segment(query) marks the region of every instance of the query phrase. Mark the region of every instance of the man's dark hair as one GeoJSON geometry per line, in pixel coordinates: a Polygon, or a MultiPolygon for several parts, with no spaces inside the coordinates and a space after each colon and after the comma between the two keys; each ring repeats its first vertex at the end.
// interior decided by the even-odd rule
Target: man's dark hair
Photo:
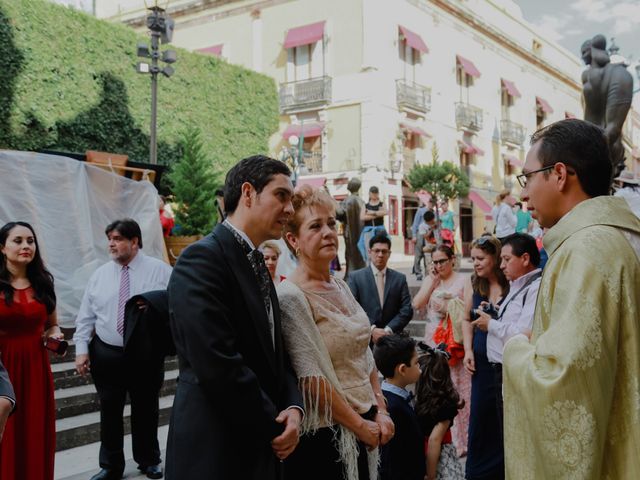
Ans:
{"type": "Polygon", "coordinates": [[[217,189],[216,188],[215,195],[217,197],[224,197],[224,190],[221,188],[217,189]]]}
{"type": "Polygon", "coordinates": [[[402,364],[409,366],[412,358],[416,350],[416,343],[414,339],[407,335],[399,334],[391,334],[380,338],[374,347],[373,354],[377,368],[385,378],[392,378],[395,374],[395,367],[402,364]]]}
{"type": "Polygon", "coordinates": [[[377,186],[373,186],[369,188],[369,193],[378,194],[379,192],[379,190],[377,186]]]}
{"type": "Polygon", "coordinates": [[[230,169],[226,176],[224,188],[224,202],[225,212],[227,215],[233,213],[237,208],[241,195],[241,187],[246,182],[250,183],[259,195],[264,188],[272,179],[275,175],[282,174],[287,176],[291,176],[291,172],[285,163],[263,155],[254,155],[240,161],[230,169]]]}
{"type": "Polygon", "coordinates": [[[515,202],[515,204],[513,205],[520,207],[522,210],[522,206],[523,206],[521,202],[515,202]]]}
{"type": "Polygon", "coordinates": [[[386,244],[391,250],[391,241],[388,236],[387,236],[383,234],[377,234],[370,239],[369,244],[369,249],[373,248],[374,244],[378,243],[382,243],[386,244]]]}
{"type": "Polygon", "coordinates": [[[135,220],[128,218],[121,219],[116,220],[107,226],[105,230],[105,233],[108,237],[111,232],[116,231],[125,238],[129,240],[133,240],[133,238],[138,238],[138,245],[141,249],[143,246],[141,230],[138,224],[135,220]]]}
{"type": "Polygon", "coordinates": [[[428,210],[424,213],[423,218],[423,219],[425,222],[429,222],[435,219],[435,214],[432,210],[428,210]]]}
{"type": "MultiPolygon", "coordinates": [[[[613,170],[608,143],[602,128],[588,122],[577,119],[566,119],[554,123],[535,132],[531,138],[531,145],[539,143],[538,156],[543,167],[553,166],[556,162],[562,162],[575,171],[583,191],[590,197],[595,197],[610,194],[612,181],[613,170]]],[[[544,171],[543,175],[548,176],[550,171],[544,171]]]]}
{"type": "Polygon", "coordinates": [[[522,233],[516,233],[506,237],[506,238],[502,240],[502,247],[509,245],[511,246],[513,254],[519,257],[528,252],[531,263],[537,268],[540,264],[540,253],[537,247],[535,238],[528,234],[522,233]]]}

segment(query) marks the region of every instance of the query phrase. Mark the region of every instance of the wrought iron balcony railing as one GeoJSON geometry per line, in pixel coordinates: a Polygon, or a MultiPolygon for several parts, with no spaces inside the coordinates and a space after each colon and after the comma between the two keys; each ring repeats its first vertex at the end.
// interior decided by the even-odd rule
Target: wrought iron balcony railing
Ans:
{"type": "Polygon", "coordinates": [[[320,107],[329,103],[331,99],[331,78],[327,76],[317,78],[280,84],[279,93],[279,100],[281,113],[320,107]]]}
{"type": "Polygon", "coordinates": [[[523,145],[525,138],[525,128],[521,125],[517,123],[513,122],[509,120],[501,120],[501,136],[502,142],[514,145],[521,146],[523,145]]]}
{"type": "Polygon", "coordinates": [[[457,128],[477,132],[481,130],[483,126],[483,113],[481,109],[466,103],[459,102],[455,104],[456,110],[456,122],[457,128]]]}
{"type": "Polygon", "coordinates": [[[425,113],[430,111],[431,107],[431,89],[427,87],[400,79],[401,80],[396,80],[396,93],[397,103],[400,108],[406,108],[425,113]]]}
{"type": "Polygon", "coordinates": [[[416,164],[416,155],[415,151],[410,149],[406,149],[403,153],[403,172],[408,173],[416,164]]]}
{"type": "Polygon", "coordinates": [[[307,173],[323,173],[322,164],[322,151],[312,151],[310,152],[303,152],[304,167],[307,173]]]}

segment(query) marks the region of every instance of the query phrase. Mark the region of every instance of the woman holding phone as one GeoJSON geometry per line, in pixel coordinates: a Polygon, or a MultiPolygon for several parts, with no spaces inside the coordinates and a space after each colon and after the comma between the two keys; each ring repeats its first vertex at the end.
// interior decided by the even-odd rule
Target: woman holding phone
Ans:
{"type": "Polygon", "coordinates": [[[38,244],[33,228],[25,222],[9,222],[0,229],[0,356],[12,382],[19,405],[14,414],[9,417],[0,446],[0,479],[52,480],[54,473],[55,435],[55,409],[53,381],[46,344],[51,348],[64,337],[57,323],[55,294],[52,276],[45,267],[39,252],[38,244]]]}

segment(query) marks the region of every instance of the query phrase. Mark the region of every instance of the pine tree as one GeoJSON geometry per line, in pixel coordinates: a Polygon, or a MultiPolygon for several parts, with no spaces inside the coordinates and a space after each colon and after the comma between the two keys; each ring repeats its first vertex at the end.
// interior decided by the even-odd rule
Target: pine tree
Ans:
{"type": "Polygon", "coordinates": [[[215,218],[215,178],[210,160],[205,153],[199,128],[189,127],[183,133],[181,140],[182,158],[174,164],[168,177],[169,182],[177,204],[175,215],[176,224],[180,235],[204,235],[211,231],[215,218]]]}

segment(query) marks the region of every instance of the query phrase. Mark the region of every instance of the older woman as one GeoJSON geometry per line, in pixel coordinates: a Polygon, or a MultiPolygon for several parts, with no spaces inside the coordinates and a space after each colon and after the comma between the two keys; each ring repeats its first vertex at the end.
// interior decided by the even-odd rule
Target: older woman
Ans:
{"type": "MultiPolygon", "coordinates": [[[[431,255],[432,263],[430,274],[424,281],[413,301],[413,306],[416,310],[427,307],[427,321],[424,341],[432,347],[436,346],[433,338],[436,327],[442,322],[446,315],[449,301],[457,298],[463,301],[466,276],[454,271],[455,255],[451,247],[444,245],[439,245],[431,255]]],[[[462,455],[466,454],[469,416],[469,403],[471,384],[471,377],[464,367],[462,361],[451,366],[451,377],[460,396],[465,402],[464,407],[459,411],[457,419],[452,428],[452,435],[458,454],[462,455]]]]}
{"type": "Polygon", "coordinates": [[[386,409],[378,380],[378,375],[369,346],[370,328],[368,317],[353,297],[346,283],[330,275],[330,263],[336,255],[338,243],[334,200],[324,191],[304,186],[293,197],[294,213],[285,229],[286,238],[299,260],[297,268],[277,289],[282,312],[282,326],[285,343],[298,378],[305,405],[305,414],[300,445],[285,462],[285,479],[317,478],[355,480],[373,480],[377,478],[377,446],[388,442],[393,435],[394,427],[386,409]]]}
{"type": "Polygon", "coordinates": [[[487,357],[487,333],[471,326],[470,322],[476,310],[485,302],[496,308],[508,292],[509,284],[500,268],[501,242],[493,236],[484,236],[472,242],[471,253],[474,269],[474,273],[465,286],[465,312],[466,318],[463,324],[464,347],[465,351],[464,366],[472,375],[468,452],[466,463],[466,478],[470,480],[491,479],[499,480],[504,478],[504,460],[503,437],[496,408],[496,395],[493,368],[487,357]]]}
{"type": "Polygon", "coordinates": [[[64,338],[57,323],[56,302],[52,277],[43,264],[34,230],[29,224],[22,222],[11,222],[0,228],[0,346],[1,358],[12,382],[19,405],[14,414],[8,419],[0,447],[0,479],[25,479],[52,480],[54,475],[55,435],[55,411],[53,381],[48,354],[42,342],[49,337],[64,338]]]}
{"type": "Polygon", "coordinates": [[[265,263],[268,270],[273,283],[276,286],[283,280],[286,278],[285,276],[276,274],[278,263],[279,258],[281,254],[281,250],[275,242],[271,241],[267,241],[261,245],[260,249],[263,254],[265,263]]]}

